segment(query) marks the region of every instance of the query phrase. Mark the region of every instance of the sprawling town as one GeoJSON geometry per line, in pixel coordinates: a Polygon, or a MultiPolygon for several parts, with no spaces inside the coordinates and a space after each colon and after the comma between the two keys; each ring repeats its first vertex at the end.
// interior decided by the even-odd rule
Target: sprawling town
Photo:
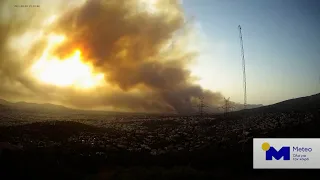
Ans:
{"type": "Polygon", "coordinates": [[[277,128],[294,126],[311,121],[315,116],[311,113],[298,113],[294,112],[284,113],[265,113],[242,118],[235,119],[223,117],[218,117],[180,116],[182,117],[174,116],[169,117],[161,116],[122,116],[114,117],[99,115],[75,114],[52,114],[30,113],[20,114],[12,111],[12,113],[6,112],[1,114],[1,128],[4,133],[0,136],[2,141],[14,144],[21,148],[25,149],[34,147],[41,148],[56,146],[70,146],[70,144],[79,144],[100,149],[95,154],[104,154],[104,151],[120,151],[124,150],[132,152],[147,152],[153,155],[165,154],[169,152],[192,151],[214,144],[233,144],[229,141],[236,143],[244,143],[254,137],[261,136],[269,131],[277,128]],[[60,138],[58,134],[50,134],[50,131],[56,128],[66,128],[59,131],[68,131],[65,136],[60,138]],[[74,126],[78,126],[82,127],[78,130],[72,130],[74,126]],[[13,130],[19,128],[19,133],[13,130]]]}

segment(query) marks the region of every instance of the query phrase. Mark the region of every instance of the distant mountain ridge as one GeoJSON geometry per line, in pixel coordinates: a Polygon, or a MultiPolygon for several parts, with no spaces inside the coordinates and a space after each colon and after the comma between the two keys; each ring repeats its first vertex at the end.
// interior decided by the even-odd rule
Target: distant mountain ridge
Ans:
{"type": "MultiPolygon", "coordinates": [[[[286,100],[272,105],[264,106],[261,104],[251,104],[247,105],[247,109],[243,111],[243,104],[235,104],[235,113],[242,112],[251,112],[255,113],[268,112],[278,112],[297,111],[316,110],[320,110],[320,93],[314,95],[292,99],[286,100]]],[[[74,109],[66,107],[61,105],[57,105],[46,103],[42,104],[25,102],[21,101],[15,103],[7,101],[3,99],[0,99],[0,108],[9,107],[23,109],[32,110],[36,110],[59,111],[73,111],[94,112],[109,113],[113,114],[117,112],[105,111],[100,111],[80,110],[74,109]]],[[[120,112],[118,113],[125,114],[137,114],[135,113],[130,113],[120,112]]],[[[216,112],[211,112],[214,113],[216,112]]]]}
{"type": "MultiPolygon", "coordinates": [[[[83,110],[73,109],[60,105],[56,105],[48,103],[44,103],[42,104],[27,102],[23,101],[15,102],[10,102],[3,99],[0,99],[0,105],[3,105],[11,107],[20,109],[37,110],[48,110],[53,111],[51,110],[68,111],[75,111],[92,112],[99,113],[97,112],[108,113],[114,113],[137,114],[141,114],[141,113],[137,112],[135,113],[123,112],[119,112],[101,111],[83,110]]],[[[250,104],[246,106],[249,109],[264,106],[261,104],[257,104],[259,105],[254,104],[250,104]]],[[[235,104],[235,111],[238,111],[243,109],[243,105],[241,104],[235,104]]],[[[219,111],[214,111],[210,113],[216,113],[219,111]]],[[[143,113],[142,114],[146,114],[147,113],[143,113]]],[[[194,113],[195,112],[191,113],[194,114],[194,113]]]]}
{"type": "Polygon", "coordinates": [[[0,99],[0,104],[3,105],[8,105],[12,103],[3,99],[0,99]]]}
{"type": "Polygon", "coordinates": [[[11,102],[1,99],[0,100],[0,105],[5,106],[7,106],[13,108],[23,109],[27,109],[34,110],[32,109],[43,110],[57,110],[61,111],[62,110],[67,111],[71,111],[75,109],[68,108],[64,106],[60,105],[56,105],[48,103],[41,104],[35,103],[31,103],[22,101],[18,102],[11,102]]]}
{"type": "Polygon", "coordinates": [[[22,101],[18,102],[10,102],[6,100],[2,99],[0,99],[0,109],[5,109],[10,108],[22,110],[38,111],[55,112],[67,112],[86,113],[101,114],[116,115],[125,114],[130,115],[130,114],[134,115],[151,114],[153,113],[132,112],[121,112],[113,111],[93,110],[88,110],[74,109],[66,107],[61,105],[57,105],[48,103],[42,103],[44,104],[27,102],[22,101]]]}

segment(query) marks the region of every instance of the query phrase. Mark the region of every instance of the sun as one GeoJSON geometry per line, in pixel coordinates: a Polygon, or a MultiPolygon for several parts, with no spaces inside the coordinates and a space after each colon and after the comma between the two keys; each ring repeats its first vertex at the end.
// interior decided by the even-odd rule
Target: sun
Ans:
{"type": "Polygon", "coordinates": [[[50,50],[55,46],[65,40],[65,37],[60,35],[51,34],[48,38],[48,45],[41,57],[31,68],[32,73],[36,79],[44,83],[53,85],[61,87],[74,87],[84,89],[92,88],[98,86],[104,82],[104,74],[98,73],[94,73],[92,66],[83,62],[80,50],[76,49],[70,55],[70,56],[64,59],[60,59],[50,54],[50,50]]]}

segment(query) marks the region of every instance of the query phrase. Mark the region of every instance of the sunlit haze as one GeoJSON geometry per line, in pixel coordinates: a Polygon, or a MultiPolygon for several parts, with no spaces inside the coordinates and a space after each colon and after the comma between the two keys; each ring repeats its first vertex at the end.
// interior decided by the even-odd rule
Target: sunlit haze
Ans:
{"type": "Polygon", "coordinates": [[[55,57],[50,56],[50,51],[53,46],[64,41],[65,37],[60,35],[50,35],[48,38],[48,45],[40,59],[33,64],[32,68],[32,72],[36,78],[46,83],[59,86],[73,86],[79,88],[91,88],[96,86],[104,82],[103,80],[104,76],[103,74],[94,74],[92,71],[92,67],[88,64],[82,62],[80,50],[75,49],[73,53],[68,58],[64,59],[59,59],[55,57]]]}

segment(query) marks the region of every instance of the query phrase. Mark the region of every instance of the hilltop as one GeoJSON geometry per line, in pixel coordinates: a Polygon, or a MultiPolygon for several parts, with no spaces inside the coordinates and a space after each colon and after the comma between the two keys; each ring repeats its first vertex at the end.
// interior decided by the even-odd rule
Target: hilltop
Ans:
{"type": "Polygon", "coordinates": [[[287,100],[274,104],[257,108],[239,111],[239,112],[256,113],[266,113],[295,112],[303,112],[308,111],[319,110],[320,108],[320,93],[317,94],[309,96],[296,98],[287,100]]]}
{"type": "Polygon", "coordinates": [[[22,101],[18,102],[11,102],[1,99],[0,100],[0,107],[4,107],[16,109],[27,110],[37,110],[62,111],[74,111],[74,109],[68,108],[64,106],[51,104],[50,103],[46,103],[42,104],[26,102],[22,101]]]}

